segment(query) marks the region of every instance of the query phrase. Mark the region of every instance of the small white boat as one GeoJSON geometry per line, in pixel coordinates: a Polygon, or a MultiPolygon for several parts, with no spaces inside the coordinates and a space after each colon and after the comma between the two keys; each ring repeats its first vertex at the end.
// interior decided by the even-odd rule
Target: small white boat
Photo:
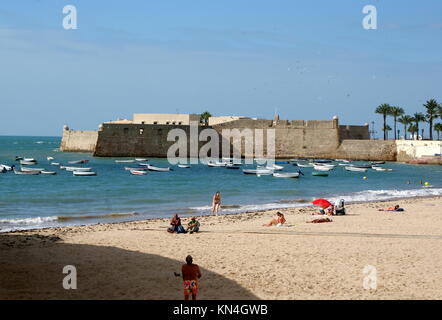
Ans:
{"type": "Polygon", "coordinates": [[[178,164],[178,167],[181,168],[191,168],[191,166],[187,164],[178,164]]]}
{"type": "Polygon", "coordinates": [[[2,164],[0,164],[0,170],[4,169],[4,170],[8,171],[12,171],[13,169],[13,167],[11,166],[6,165],[2,164]]]}
{"type": "Polygon", "coordinates": [[[44,168],[40,168],[26,167],[21,167],[21,171],[25,172],[29,172],[36,171],[40,172],[45,170],[44,168]]]}
{"type": "Polygon", "coordinates": [[[165,168],[153,166],[148,164],[147,169],[151,171],[166,172],[170,171],[170,167],[165,168]]]}
{"type": "Polygon", "coordinates": [[[123,168],[127,171],[133,170],[146,171],[147,169],[148,168],[133,167],[125,167],[123,168]]]}
{"type": "Polygon", "coordinates": [[[284,168],[284,166],[274,164],[274,165],[264,167],[267,169],[270,170],[276,170],[274,171],[283,170],[284,168]]]}
{"type": "Polygon", "coordinates": [[[380,167],[376,166],[373,166],[372,169],[376,170],[374,171],[385,172],[389,172],[393,171],[393,169],[380,167]]]}
{"type": "Polygon", "coordinates": [[[41,174],[50,175],[56,175],[56,172],[54,171],[48,171],[45,170],[41,171],[41,174]]]}
{"type": "Polygon", "coordinates": [[[305,168],[313,168],[313,165],[309,163],[303,163],[305,164],[301,163],[298,162],[296,163],[298,167],[305,168]]]}
{"type": "Polygon", "coordinates": [[[40,173],[40,171],[28,171],[14,170],[14,173],[17,175],[39,175],[40,173]]]}
{"type": "Polygon", "coordinates": [[[48,155],[47,160],[50,161],[54,160],[54,158],[50,156],[49,157],[48,155]]]}
{"type": "Polygon", "coordinates": [[[96,176],[96,173],[94,172],[88,171],[84,172],[86,171],[73,171],[73,176],[96,176]]]}
{"type": "Polygon", "coordinates": [[[243,173],[246,174],[264,175],[271,175],[275,172],[273,170],[263,169],[243,169],[243,173]]]}
{"type": "Polygon", "coordinates": [[[60,163],[56,162],[52,162],[51,164],[50,162],[50,165],[55,166],[60,166],[60,163]]]}
{"type": "Polygon", "coordinates": [[[34,160],[35,161],[21,160],[20,159],[20,164],[23,165],[34,165],[38,163],[34,160]]]}
{"type": "Polygon", "coordinates": [[[224,162],[215,161],[217,162],[210,161],[206,164],[210,167],[224,167],[228,164],[224,162]]]}
{"type": "Polygon", "coordinates": [[[314,165],[314,170],[319,171],[330,171],[334,169],[334,167],[319,165],[314,165]]]}
{"type": "Polygon", "coordinates": [[[135,160],[115,160],[116,163],[131,163],[135,162],[135,160]]]}
{"type": "Polygon", "coordinates": [[[87,163],[90,161],[88,160],[74,160],[72,161],[68,161],[69,164],[82,164],[87,163]]]}
{"type": "Polygon", "coordinates": [[[66,171],[79,172],[90,172],[92,168],[75,167],[64,167],[66,171]]]}
{"type": "Polygon", "coordinates": [[[143,170],[130,170],[130,173],[133,175],[146,175],[147,173],[147,171],[143,170]]]}
{"type": "Polygon", "coordinates": [[[23,158],[22,160],[30,162],[37,162],[36,159],[32,158],[23,158]]]}
{"type": "Polygon", "coordinates": [[[275,177],[282,178],[298,178],[300,174],[297,172],[286,172],[282,173],[273,173],[274,178],[275,177]]]}
{"type": "Polygon", "coordinates": [[[230,163],[226,165],[226,168],[229,169],[239,169],[240,167],[239,165],[232,163],[230,163]]]}
{"type": "Polygon", "coordinates": [[[345,170],[355,172],[366,172],[367,170],[367,168],[363,168],[352,166],[344,166],[345,170]]]}
{"type": "Polygon", "coordinates": [[[148,159],[146,158],[135,158],[135,161],[141,162],[148,161],[148,159]]]}
{"type": "Polygon", "coordinates": [[[145,163],[141,162],[137,164],[140,166],[145,166],[145,167],[149,166],[149,163],[145,163]]]}

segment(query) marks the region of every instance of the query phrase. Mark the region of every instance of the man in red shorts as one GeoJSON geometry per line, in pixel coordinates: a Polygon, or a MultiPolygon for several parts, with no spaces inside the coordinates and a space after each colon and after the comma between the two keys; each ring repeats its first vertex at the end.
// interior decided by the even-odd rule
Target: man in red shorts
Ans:
{"type": "Polygon", "coordinates": [[[198,265],[193,264],[193,259],[189,254],[186,258],[186,263],[182,267],[182,275],[184,283],[184,296],[185,300],[189,300],[189,295],[192,294],[192,300],[196,300],[196,296],[198,292],[198,279],[202,276],[198,265]]]}

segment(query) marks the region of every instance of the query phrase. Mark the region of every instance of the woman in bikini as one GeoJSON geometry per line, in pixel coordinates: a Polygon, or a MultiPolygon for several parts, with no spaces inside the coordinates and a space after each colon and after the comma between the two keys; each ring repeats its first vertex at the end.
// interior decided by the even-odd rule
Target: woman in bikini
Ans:
{"type": "Polygon", "coordinates": [[[218,211],[220,207],[221,201],[221,196],[219,191],[217,191],[214,195],[212,201],[212,214],[213,216],[216,212],[216,216],[218,216],[218,211]]]}
{"type": "Polygon", "coordinates": [[[277,218],[272,220],[267,224],[262,225],[264,226],[269,226],[267,227],[274,225],[283,225],[286,221],[284,215],[280,212],[276,212],[277,218]]]}

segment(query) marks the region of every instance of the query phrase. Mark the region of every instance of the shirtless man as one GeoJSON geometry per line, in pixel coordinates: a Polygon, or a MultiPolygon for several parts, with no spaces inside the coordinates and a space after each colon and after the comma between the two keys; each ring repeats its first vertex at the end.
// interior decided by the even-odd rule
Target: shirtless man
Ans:
{"type": "Polygon", "coordinates": [[[218,216],[218,211],[220,207],[221,201],[221,196],[219,191],[217,191],[214,195],[212,201],[212,214],[213,216],[216,212],[216,216],[218,216]]]}
{"type": "Polygon", "coordinates": [[[184,283],[184,299],[189,301],[189,295],[192,294],[192,300],[196,300],[196,298],[198,291],[198,279],[201,278],[201,273],[198,265],[193,264],[193,258],[189,254],[186,258],[186,263],[182,267],[182,276],[184,283]]]}

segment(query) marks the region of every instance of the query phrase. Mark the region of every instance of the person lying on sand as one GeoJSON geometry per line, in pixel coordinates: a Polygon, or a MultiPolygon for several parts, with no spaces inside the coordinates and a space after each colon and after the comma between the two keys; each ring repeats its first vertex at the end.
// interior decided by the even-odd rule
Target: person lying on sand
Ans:
{"type": "Polygon", "coordinates": [[[271,226],[275,225],[278,226],[282,226],[286,221],[284,215],[280,212],[278,212],[276,213],[277,217],[269,222],[268,224],[264,224],[263,226],[271,226]]]}
{"type": "Polygon", "coordinates": [[[192,217],[190,221],[188,222],[187,233],[188,231],[191,235],[194,232],[198,232],[199,230],[200,224],[196,217],[192,217]]]}
{"type": "Polygon", "coordinates": [[[333,220],[327,217],[325,218],[321,218],[315,219],[311,221],[307,221],[307,223],[319,223],[332,222],[333,220]]]}
{"type": "Polygon", "coordinates": [[[391,207],[383,209],[379,209],[379,211],[389,211],[400,212],[405,210],[402,207],[401,209],[399,205],[395,205],[394,207],[391,207]]]}
{"type": "Polygon", "coordinates": [[[189,254],[186,258],[186,264],[182,265],[182,276],[184,284],[184,299],[189,301],[189,295],[192,294],[192,300],[196,300],[196,298],[198,291],[198,279],[202,276],[198,265],[193,264],[193,258],[189,254]]]}

